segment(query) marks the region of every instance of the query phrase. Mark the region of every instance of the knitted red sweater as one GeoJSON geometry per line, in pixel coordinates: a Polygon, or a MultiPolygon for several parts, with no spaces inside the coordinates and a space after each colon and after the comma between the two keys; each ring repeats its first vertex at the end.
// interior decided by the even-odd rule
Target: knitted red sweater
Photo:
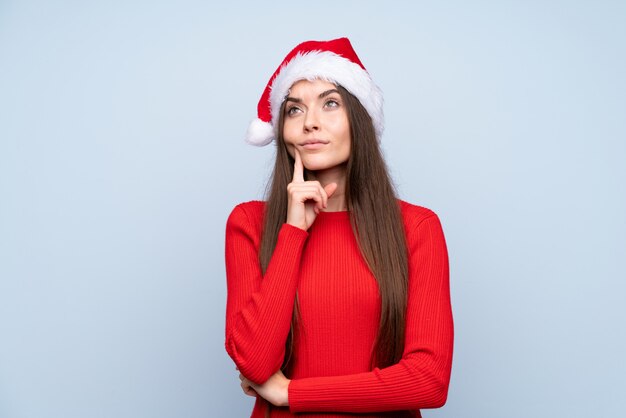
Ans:
{"type": "MultiPolygon", "coordinates": [[[[438,216],[428,209],[400,201],[406,234],[409,259],[409,275],[405,346],[402,359],[391,367],[370,369],[370,356],[379,325],[380,301],[377,284],[361,254],[351,228],[348,212],[321,212],[307,232],[285,223],[280,230],[276,247],[264,276],[261,271],[258,257],[263,219],[264,202],[252,201],[236,206],[228,218],[226,229],[226,267],[228,291],[226,319],[226,350],[244,376],[257,383],[262,383],[278,370],[283,362],[296,291],[298,296],[300,316],[294,344],[295,358],[288,392],[289,408],[271,407],[271,417],[289,417],[298,412],[307,412],[309,417],[345,417],[345,413],[371,413],[360,417],[381,417],[376,412],[399,411],[385,416],[420,417],[419,408],[441,407],[446,400],[452,360],[453,324],[449,293],[449,274],[446,244],[438,216]]],[[[251,417],[263,417],[270,405],[259,397],[251,417]]]]}

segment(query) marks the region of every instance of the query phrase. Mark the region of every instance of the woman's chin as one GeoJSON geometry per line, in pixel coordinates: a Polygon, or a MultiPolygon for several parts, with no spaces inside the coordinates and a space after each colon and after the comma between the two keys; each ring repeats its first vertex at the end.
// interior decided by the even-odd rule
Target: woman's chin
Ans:
{"type": "Polygon", "coordinates": [[[322,164],[304,164],[304,167],[306,170],[314,172],[324,170],[330,167],[327,166],[322,164]]]}
{"type": "Polygon", "coordinates": [[[307,164],[303,166],[309,171],[314,172],[328,171],[326,170],[329,170],[339,168],[339,166],[338,165],[320,164],[307,164]]]}
{"type": "Polygon", "coordinates": [[[317,172],[315,171],[323,171],[333,169],[345,169],[347,165],[347,161],[342,162],[332,161],[327,161],[317,160],[314,158],[309,159],[303,159],[303,167],[309,171],[317,172]]]}

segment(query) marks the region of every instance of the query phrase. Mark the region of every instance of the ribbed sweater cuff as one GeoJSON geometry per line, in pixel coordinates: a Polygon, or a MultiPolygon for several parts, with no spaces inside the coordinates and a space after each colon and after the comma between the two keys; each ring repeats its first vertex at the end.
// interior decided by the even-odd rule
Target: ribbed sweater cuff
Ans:
{"type": "Polygon", "coordinates": [[[367,413],[405,409],[415,404],[415,381],[407,376],[400,375],[391,379],[397,381],[392,384],[384,379],[373,376],[371,371],[352,375],[293,379],[288,386],[288,396],[289,408],[292,413],[315,412],[367,413]]]}
{"type": "MultiPolygon", "coordinates": [[[[344,397],[348,394],[337,394],[337,386],[328,383],[336,379],[328,378],[311,378],[295,379],[291,381],[288,387],[288,399],[290,411],[293,413],[307,412],[340,411],[345,411],[354,408],[354,401],[348,395],[348,399],[344,397]]],[[[360,389],[365,392],[370,388],[365,385],[360,389]]]]}
{"type": "Polygon", "coordinates": [[[275,253],[278,248],[281,255],[280,260],[280,264],[287,263],[293,263],[294,257],[299,260],[304,245],[308,236],[308,232],[290,224],[284,223],[278,233],[275,253]]]}
{"type": "Polygon", "coordinates": [[[284,239],[288,239],[305,240],[308,236],[308,231],[302,230],[304,229],[299,228],[287,223],[284,223],[281,228],[279,232],[279,240],[282,235],[284,239]]]}

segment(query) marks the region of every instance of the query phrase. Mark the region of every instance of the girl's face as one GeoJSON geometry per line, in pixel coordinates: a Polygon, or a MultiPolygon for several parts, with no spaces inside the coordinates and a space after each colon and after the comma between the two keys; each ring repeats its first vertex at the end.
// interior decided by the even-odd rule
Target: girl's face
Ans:
{"type": "Polygon", "coordinates": [[[283,137],[290,155],[294,158],[294,148],[298,149],[305,168],[311,171],[325,170],[346,163],[349,157],[351,144],[349,123],[344,103],[334,83],[318,80],[311,81],[302,80],[295,83],[291,88],[286,99],[283,130],[283,137]]]}

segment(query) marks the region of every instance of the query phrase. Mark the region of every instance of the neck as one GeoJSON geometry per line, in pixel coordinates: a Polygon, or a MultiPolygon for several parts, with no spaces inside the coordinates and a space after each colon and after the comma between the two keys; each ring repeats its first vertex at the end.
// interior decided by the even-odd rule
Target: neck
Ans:
{"type": "Polygon", "coordinates": [[[324,187],[331,183],[337,183],[337,188],[333,194],[329,197],[326,212],[330,212],[343,211],[347,210],[347,203],[345,197],[346,171],[346,164],[341,165],[324,170],[312,171],[307,171],[307,180],[317,180],[324,187]]]}

